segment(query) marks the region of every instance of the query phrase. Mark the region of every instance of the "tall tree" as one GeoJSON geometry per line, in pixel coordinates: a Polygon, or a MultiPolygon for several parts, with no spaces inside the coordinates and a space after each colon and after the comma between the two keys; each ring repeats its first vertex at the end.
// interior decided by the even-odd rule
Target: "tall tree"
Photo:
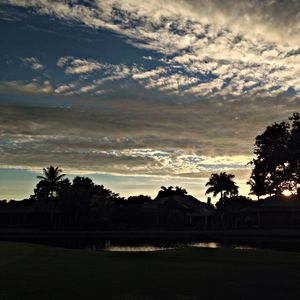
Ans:
{"type": "Polygon", "coordinates": [[[250,194],[252,195],[256,195],[258,198],[259,201],[260,197],[266,194],[267,188],[265,183],[265,179],[264,175],[258,172],[253,172],[251,175],[250,179],[247,183],[249,186],[250,184],[250,194]]]}
{"type": "Polygon", "coordinates": [[[214,198],[217,194],[221,193],[221,199],[225,198],[224,197],[224,196],[228,196],[237,195],[238,193],[238,187],[232,179],[236,176],[232,174],[227,174],[226,172],[222,172],[219,174],[213,173],[210,178],[208,182],[207,181],[206,186],[210,186],[209,187],[206,192],[206,194],[214,193],[213,194],[214,198]]]}
{"type": "Polygon", "coordinates": [[[286,122],[282,122],[280,123],[276,123],[271,126],[268,126],[264,132],[256,137],[254,152],[256,158],[252,161],[254,168],[251,177],[253,178],[259,174],[263,175],[267,193],[272,194],[280,193],[284,184],[287,180],[289,162],[289,155],[288,144],[290,140],[290,130],[289,132],[290,125],[286,122]]]}
{"type": "Polygon", "coordinates": [[[255,144],[254,153],[256,157],[251,162],[254,166],[249,183],[253,187],[251,191],[257,194],[258,191],[253,190],[259,188],[260,196],[262,191],[262,184],[265,188],[265,194],[280,194],[283,190],[288,189],[294,193],[300,193],[300,113],[295,113],[289,118],[290,122],[275,123],[267,128],[262,134],[257,136],[255,144]]]}
{"type": "Polygon", "coordinates": [[[61,169],[57,166],[58,167],[53,167],[52,165],[48,167],[43,169],[44,176],[37,176],[38,179],[42,180],[38,183],[37,188],[39,187],[46,195],[47,197],[49,196],[53,197],[56,195],[59,188],[59,183],[62,181],[65,174],[62,174],[62,169],[61,169]]]}
{"type": "Polygon", "coordinates": [[[288,166],[289,176],[289,180],[294,183],[294,188],[297,192],[299,195],[300,179],[300,114],[298,113],[293,113],[292,117],[288,118],[292,122],[290,134],[290,139],[288,144],[289,154],[289,161],[288,166]]]}

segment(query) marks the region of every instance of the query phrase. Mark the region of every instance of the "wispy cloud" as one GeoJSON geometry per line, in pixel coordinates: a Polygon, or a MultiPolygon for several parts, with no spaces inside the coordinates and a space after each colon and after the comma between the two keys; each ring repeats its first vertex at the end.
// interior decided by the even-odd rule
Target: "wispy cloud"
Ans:
{"type": "Polygon", "coordinates": [[[28,66],[32,69],[36,71],[40,71],[44,69],[45,67],[40,62],[38,58],[32,57],[23,57],[25,58],[21,58],[21,60],[24,64],[28,66]]]}
{"type": "Polygon", "coordinates": [[[64,94],[68,93],[74,89],[75,89],[77,85],[75,84],[77,83],[72,83],[68,84],[64,84],[58,85],[54,91],[57,94],[64,94]]]}
{"type": "Polygon", "coordinates": [[[126,78],[131,78],[132,72],[131,68],[123,64],[116,65],[98,61],[87,58],[81,58],[69,56],[60,57],[57,62],[58,67],[64,68],[64,73],[68,75],[69,74],[76,75],[80,76],[78,80],[69,83],[58,85],[55,90],[55,93],[65,95],[83,94],[98,95],[104,93],[103,85],[110,81],[115,81],[126,78]],[[96,79],[91,80],[88,76],[92,72],[96,73],[96,79]]]}
{"type": "Polygon", "coordinates": [[[46,80],[42,82],[36,79],[31,80],[33,81],[0,81],[0,91],[5,92],[10,92],[37,94],[47,94],[52,92],[53,88],[50,82],[51,81],[46,80]]]}
{"type": "Polygon", "coordinates": [[[294,109],[293,104],[289,109],[282,107],[272,113],[265,114],[269,109],[270,101],[257,100],[245,106],[238,102],[234,102],[227,105],[219,106],[217,102],[213,103],[191,104],[187,106],[158,104],[154,106],[136,102],[126,103],[128,109],[124,110],[122,102],[109,104],[106,102],[99,104],[96,110],[85,110],[70,108],[39,108],[2,106],[0,112],[1,139],[0,148],[2,159],[1,166],[14,166],[41,167],[50,163],[60,164],[69,169],[84,170],[129,175],[147,175],[195,177],[207,177],[211,171],[229,170],[235,173],[248,174],[246,165],[252,155],[252,146],[255,137],[265,126],[265,122],[277,120],[284,109],[286,118],[294,109]],[[214,110],[214,117],[210,112],[214,110]]]}
{"type": "MultiPolygon", "coordinates": [[[[92,28],[100,28],[112,31],[126,38],[129,43],[139,48],[154,50],[166,57],[162,61],[168,65],[165,70],[160,72],[160,81],[166,81],[165,72],[170,79],[169,83],[162,84],[153,82],[151,78],[158,75],[159,68],[149,69],[142,72],[133,74],[133,79],[143,79],[146,88],[158,88],[158,90],[209,97],[218,95],[235,97],[260,95],[266,97],[281,95],[300,95],[300,58],[298,49],[300,22],[296,12],[300,9],[299,1],[276,1],[272,0],[260,1],[256,0],[248,1],[226,1],[226,5],[220,1],[158,1],[152,0],[145,3],[136,0],[122,1],[116,0],[96,1],[91,5],[82,5],[76,2],[62,2],[42,0],[21,1],[11,0],[5,2],[14,5],[32,7],[40,14],[53,15],[57,18],[84,24],[92,28]],[[281,13],[284,7],[285,14],[281,13]]],[[[85,74],[96,71],[109,69],[109,65],[92,60],[69,57],[63,57],[58,62],[58,66],[65,67],[65,74],[85,74]]],[[[115,73],[111,78],[117,78],[115,73]]]]}
{"type": "Polygon", "coordinates": [[[62,57],[58,60],[57,65],[57,66],[62,67],[66,67],[64,72],[67,74],[84,74],[88,73],[105,68],[105,65],[93,60],[88,60],[84,59],[76,58],[70,56],[68,57],[62,57]]]}
{"type": "MultiPolygon", "coordinates": [[[[0,148],[1,156],[0,167],[41,168],[48,164],[58,164],[72,172],[97,172],[135,176],[164,176],[202,180],[207,179],[210,173],[225,170],[233,172],[245,181],[249,175],[249,168],[244,166],[252,155],[254,139],[269,123],[284,119],[299,109],[300,78],[299,17],[300,3],[296,0],[273,0],[225,1],[217,0],[157,1],[120,0],[88,1],[11,0],[0,2],[30,9],[6,6],[27,16],[39,14],[53,22],[63,22],[59,26],[68,26],[68,31],[78,31],[90,40],[79,49],[65,48],[48,57],[33,51],[17,57],[18,62],[36,71],[43,71],[38,79],[25,79],[19,73],[15,78],[10,74],[0,82],[0,92],[20,94],[37,94],[36,98],[47,99],[42,105],[69,103],[71,108],[0,107],[0,148]],[[99,36],[107,38],[107,49],[101,53],[101,49],[85,49],[95,37],[95,44],[99,45],[99,36]],[[112,48],[126,43],[123,56],[123,48],[112,48]]],[[[14,67],[14,58],[8,56],[6,68],[14,67]]],[[[41,34],[51,34],[45,30],[41,34]]]]}

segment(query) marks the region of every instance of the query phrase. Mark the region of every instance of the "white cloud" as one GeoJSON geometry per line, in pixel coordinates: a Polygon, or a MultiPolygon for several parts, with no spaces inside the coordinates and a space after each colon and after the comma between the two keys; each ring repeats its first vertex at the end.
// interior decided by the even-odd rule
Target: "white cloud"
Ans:
{"type": "Polygon", "coordinates": [[[166,72],[166,69],[162,67],[158,67],[158,68],[147,70],[147,71],[136,68],[133,69],[133,73],[132,78],[138,80],[148,79],[151,78],[155,78],[159,77],[159,75],[166,72]]]}
{"type": "Polygon", "coordinates": [[[146,60],[150,60],[150,61],[154,59],[152,56],[143,56],[143,59],[146,60]]]}
{"type": "Polygon", "coordinates": [[[66,67],[64,72],[67,74],[83,74],[88,73],[106,68],[106,65],[98,62],[94,60],[88,60],[84,59],[76,58],[70,56],[68,57],[62,57],[58,60],[57,65],[57,66],[62,67],[66,67]]]}
{"type": "Polygon", "coordinates": [[[80,75],[80,80],[71,83],[59,85],[55,90],[55,93],[59,94],[70,95],[88,93],[99,95],[105,92],[103,89],[99,89],[105,82],[118,80],[126,78],[131,76],[131,69],[127,66],[123,64],[116,65],[102,62],[90,59],[74,57],[72,56],[67,56],[63,57],[60,57],[57,62],[57,66],[64,68],[64,74],[80,75]],[[90,78],[87,75],[92,72],[96,72],[97,71],[101,71],[101,73],[97,73],[97,77],[100,79],[95,79],[91,81],[87,80],[90,78]]]}
{"type": "Polygon", "coordinates": [[[68,84],[63,84],[58,86],[54,91],[54,92],[58,94],[62,94],[70,91],[71,90],[75,89],[77,85],[75,83],[72,83],[68,84]]]}
{"type": "Polygon", "coordinates": [[[185,91],[185,94],[191,94],[203,96],[201,95],[207,95],[214,94],[215,91],[220,91],[224,83],[224,81],[218,78],[209,82],[205,82],[194,86],[190,88],[185,91]]]}
{"type": "MultiPolygon", "coordinates": [[[[135,0],[122,1],[118,0],[95,1],[94,7],[81,5],[73,1],[66,1],[62,2],[45,0],[10,0],[4,2],[20,6],[33,7],[38,13],[50,15],[65,20],[81,23],[92,28],[110,30],[126,38],[129,43],[137,47],[157,51],[165,56],[164,62],[169,65],[166,76],[163,71],[158,74],[159,67],[131,73],[128,67],[123,75],[118,75],[116,70],[102,80],[112,80],[131,76],[149,88],[156,88],[160,90],[179,93],[189,85],[196,85],[189,89],[190,93],[199,96],[213,97],[217,95],[234,97],[259,95],[268,97],[286,93],[291,87],[299,96],[299,82],[294,78],[299,78],[300,72],[300,57],[298,53],[300,22],[299,16],[300,4],[297,0],[284,1],[274,0],[229,1],[211,0],[166,1],[150,0],[146,2],[135,0]],[[162,84],[166,77],[170,78],[168,83],[162,84]],[[175,67],[180,68],[182,72],[176,72],[175,67]],[[161,82],[155,83],[155,75],[161,82]],[[190,84],[187,77],[193,78],[190,84]],[[199,78],[199,85],[194,79],[199,78]]],[[[65,57],[58,61],[58,66],[63,67],[66,74],[87,74],[94,71],[101,71],[108,72],[112,69],[111,65],[88,59],[65,57]]],[[[154,60],[152,56],[143,56],[147,60],[154,60]]]]}
{"type": "Polygon", "coordinates": [[[47,94],[52,92],[53,88],[50,82],[51,81],[46,80],[42,82],[39,82],[39,81],[35,79],[30,82],[26,81],[0,81],[0,91],[9,92],[32,93],[30,94],[47,94]]]}
{"type": "Polygon", "coordinates": [[[38,58],[32,57],[23,57],[25,58],[21,58],[21,59],[23,63],[31,68],[36,71],[40,71],[44,69],[45,68],[40,62],[38,58]]]}

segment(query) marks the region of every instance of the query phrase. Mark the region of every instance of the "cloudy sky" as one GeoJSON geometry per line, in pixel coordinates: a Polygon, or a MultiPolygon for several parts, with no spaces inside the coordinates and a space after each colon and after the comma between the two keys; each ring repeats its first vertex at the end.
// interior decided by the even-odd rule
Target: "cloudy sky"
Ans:
{"type": "Polygon", "coordinates": [[[249,0],[245,1],[197,0],[184,1],[96,0],[0,0],[0,199],[28,197],[36,183],[36,176],[42,168],[51,164],[61,166],[70,177],[78,174],[91,176],[95,181],[125,195],[144,193],[154,196],[161,185],[177,185],[185,187],[192,194],[204,200],[205,183],[212,172],[226,171],[235,174],[241,193],[247,195],[248,191],[246,184],[250,171],[247,165],[252,156],[254,139],[268,124],[286,119],[294,111],[299,111],[300,79],[300,2],[296,0],[249,0]]]}

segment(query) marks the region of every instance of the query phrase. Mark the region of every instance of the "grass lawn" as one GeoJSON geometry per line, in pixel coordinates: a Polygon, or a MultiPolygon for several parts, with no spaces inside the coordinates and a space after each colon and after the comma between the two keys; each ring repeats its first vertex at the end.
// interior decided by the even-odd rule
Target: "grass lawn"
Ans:
{"type": "Polygon", "coordinates": [[[5,242],[0,242],[0,299],[300,299],[300,254],[265,250],[208,249],[189,248],[156,252],[133,253],[117,252],[91,252],[79,250],[70,250],[36,245],[5,242]]]}

